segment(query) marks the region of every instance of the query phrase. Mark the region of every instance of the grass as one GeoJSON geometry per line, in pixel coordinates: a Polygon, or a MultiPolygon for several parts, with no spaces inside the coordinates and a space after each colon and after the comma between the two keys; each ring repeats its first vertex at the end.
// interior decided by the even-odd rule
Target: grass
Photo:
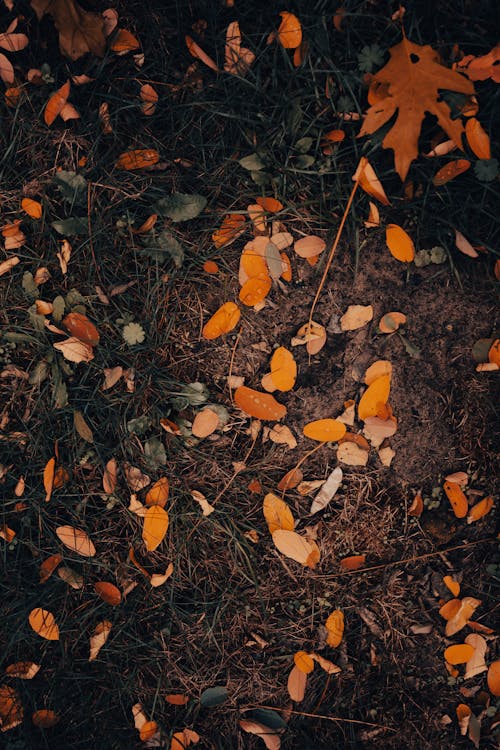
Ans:
{"type": "MultiPolygon", "coordinates": [[[[14,59],[23,71],[49,62],[54,83],[26,87],[26,98],[14,111],[1,102],[0,167],[2,224],[21,217],[19,202],[24,195],[44,201],[44,220],[22,219],[28,240],[17,252],[21,264],[2,278],[2,368],[13,363],[28,376],[2,376],[1,440],[4,500],[2,521],[17,532],[14,541],[1,547],[5,575],[1,579],[3,666],[30,659],[43,666],[33,681],[4,680],[18,689],[26,719],[4,735],[6,749],[144,747],[133,724],[132,707],[138,701],[161,728],[163,747],[174,732],[189,726],[201,734],[200,747],[263,747],[261,739],[239,732],[241,717],[286,718],[283,748],[396,748],[467,747],[468,740],[439,722],[464,698],[442,667],[443,636],[438,599],[447,597],[440,578],[450,571],[463,576],[463,593],[483,599],[480,619],[491,625],[497,583],[491,520],[461,526],[442,505],[418,521],[407,516],[407,507],[418,487],[429,498],[447,470],[467,469],[478,492],[491,493],[494,475],[494,381],[475,374],[467,353],[475,339],[492,335],[494,281],[491,260],[498,254],[497,181],[479,182],[473,169],[437,191],[431,184],[436,162],[419,158],[412,168],[413,198],[404,198],[390,154],[380,149],[380,137],[357,140],[358,123],[343,121],[342,111],[364,112],[367,97],[357,56],[364,45],[378,45],[383,54],[401,38],[388,3],[348,2],[344,34],[332,32],[331,11],[324,2],[294,4],[311,46],[304,65],[294,69],[287,51],[265,41],[279,19],[271,3],[256,3],[232,10],[215,3],[119,3],[120,25],[136,33],[144,46],[145,65],[137,70],[129,57],[70,63],[59,55],[54,28],[45,20],[40,29],[27,12],[30,46],[14,59]],[[363,230],[369,200],[358,193],[316,314],[325,324],[353,301],[406,305],[413,315],[407,336],[424,347],[422,360],[414,363],[394,337],[330,336],[323,354],[310,362],[301,351],[298,387],[286,403],[295,435],[306,420],[342,411],[344,400],[358,394],[349,373],[366,357],[387,356],[399,366],[394,395],[400,421],[397,468],[386,473],[372,460],[366,469],[345,467],[341,498],[318,519],[306,516],[310,498],[286,496],[295,515],[318,536],[325,562],[315,571],[302,568],[274,551],[262,515],[262,498],[311,447],[302,441],[293,453],[248,435],[248,421],[232,407],[225,380],[230,368],[257,386],[275,342],[286,346],[310,308],[323,268],[295,268],[294,282],[259,315],[247,317],[240,333],[209,343],[199,337],[203,321],[224,301],[234,298],[241,241],[218,252],[210,239],[226,213],[244,211],[258,194],[276,195],[286,206],[279,218],[294,235],[336,232],[352,186],[351,176],[362,153],[369,157],[393,201],[383,218],[405,225],[421,248],[443,244],[454,263],[420,272],[395,270],[380,241],[363,230]],[[54,352],[55,337],[33,313],[34,296],[23,288],[23,274],[47,265],[52,277],[40,289],[40,299],[67,298],[67,308],[80,304],[100,330],[101,340],[90,363],[73,365],[54,352]],[[156,553],[144,553],[140,521],[128,509],[130,494],[122,473],[113,499],[103,496],[102,473],[112,456],[171,483],[169,532],[156,553]],[[183,265],[145,253],[141,237],[131,232],[151,214],[153,202],[173,191],[203,194],[208,208],[194,221],[166,226],[185,250],[183,265]],[[227,24],[236,17],[257,59],[245,78],[217,75],[200,65],[185,82],[185,71],[192,63],[183,38],[204,17],[207,29],[195,38],[220,64],[227,24]],[[192,420],[196,408],[174,400],[194,381],[207,385],[211,400],[229,409],[228,428],[214,441],[179,440],[162,430],[160,419],[192,420]],[[286,684],[295,651],[316,650],[342,666],[342,674],[329,677],[318,668],[309,676],[305,702],[290,707],[286,684]],[[82,119],[47,129],[41,116],[48,94],[74,73],[88,72],[96,81],[70,93],[82,119]],[[68,275],[59,271],[60,239],[49,222],[86,215],[91,232],[73,237],[68,275]],[[120,153],[133,148],[158,148],[162,162],[157,171],[121,172],[113,167],[120,153]],[[61,547],[54,530],[65,523],[88,531],[99,552],[87,560],[61,547]],[[55,575],[39,585],[40,563],[58,550],[85,583],[75,591],[55,575]],[[81,206],[64,201],[52,178],[56,169],[76,170],[88,180],[81,206]],[[71,479],[45,504],[42,475],[56,445],[71,479]],[[28,613],[39,605],[53,612],[62,634],[59,642],[42,641],[28,627],[28,613]],[[346,614],[347,634],[338,650],[325,649],[324,621],[337,606],[346,614]],[[453,227],[489,252],[476,265],[452,251],[453,227]],[[135,372],[135,391],[128,392],[123,382],[103,392],[103,369],[120,365],[135,372]],[[89,637],[97,622],[111,620],[111,635],[96,661],[88,663],[89,637]],[[259,187],[237,161],[255,151],[263,159],[269,182],[259,187]],[[145,81],[159,92],[158,111],[149,119],[139,113],[137,93],[145,81]],[[148,572],[163,572],[172,561],[175,575],[156,590],[129,560],[130,546],[148,572]],[[103,603],[92,588],[97,581],[111,581],[127,594],[118,608],[103,603]],[[320,149],[321,134],[334,127],[345,127],[347,139],[328,157],[320,149]],[[368,570],[339,576],[339,560],[366,551],[368,570]],[[52,730],[33,727],[30,713],[44,708],[56,711],[61,720],[52,730]],[[133,321],[145,328],[145,342],[129,347],[121,336],[124,324],[133,321]],[[205,689],[225,686],[228,701],[211,709],[199,703],[205,689]],[[80,411],[95,437],[89,444],[74,430],[74,410],[80,411]],[[103,135],[97,113],[102,102],[108,102],[114,133],[103,135]],[[205,518],[190,492],[202,491],[217,510],[205,518]],[[314,162],[302,167],[297,142],[305,137],[314,162]],[[215,279],[202,271],[204,259],[215,257],[222,271],[215,279]],[[190,696],[184,708],[164,701],[169,692],[190,696]],[[165,449],[164,464],[147,457],[157,440],[165,449]],[[433,624],[430,635],[414,634],[411,625],[433,624]],[[13,492],[20,475],[27,483],[22,499],[13,492]],[[263,493],[249,492],[248,483],[257,477],[263,493]]],[[[405,27],[410,39],[439,48],[448,63],[455,42],[467,53],[481,54],[493,47],[496,9],[485,2],[473,18],[465,2],[406,10],[405,27]]],[[[495,83],[477,83],[481,121],[497,144],[495,83]]],[[[304,463],[308,479],[325,478],[337,462],[331,448],[321,448],[304,463]]],[[[421,137],[424,152],[437,133],[429,120],[421,137]]],[[[494,736],[485,717],[484,747],[493,747],[494,736]]],[[[2,31],[9,15],[2,9],[2,31]]]]}

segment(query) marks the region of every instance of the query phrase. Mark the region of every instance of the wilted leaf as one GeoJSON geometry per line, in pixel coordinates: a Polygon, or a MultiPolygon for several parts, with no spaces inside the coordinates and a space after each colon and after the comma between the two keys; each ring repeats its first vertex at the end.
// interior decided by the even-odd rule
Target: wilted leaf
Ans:
{"type": "Polygon", "coordinates": [[[23,708],[20,696],[14,688],[6,685],[0,685],[0,727],[2,732],[8,731],[21,724],[23,717],[23,708]]]}
{"type": "Polygon", "coordinates": [[[214,314],[203,327],[202,334],[205,339],[212,340],[220,336],[233,330],[238,323],[241,315],[239,307],[234,302],[225,302],[214,314]]]}
{"type": "Polygon", "coordinates": [[[278,423],[269,431],[269,439],[273,442],[277,444],[286,445],[291,449],[297,448],[297,442],[292,432],[286,425],[282,425],[278,423]]]}
{"type": "Polygon", "coordinates": [[[293,530],[295,526],[293,515],[288,505],[279,497],[272,493],[268,493],[264,499],[263,510],[264,516],[268,525],[269,532],[273,535],[273,532],[279,529],[293,530]]]}
{"type": "Polygon", "coordinates": [[[465,237],[463,234],[455,230],[455,244],[458,249],[464,254],[470,257],[476,258],[480,256],[471,244],[465,237]]]}
{"type": "Polygon", "coordinates": [[[356,330],[362,327],[372,320],[373,316],[373,309],[371,305],[364,306],[360,305],[350,305],[345,313],[341,317],[340,321],[341,331],[347,331],[356,330]]]}
{"type": "MultiPolygon", "coordinates": [[[[352,178],[353,181],[358,181],[360,187],[369,195],[376,198],[384,205],[391,205],[383,187],[368,159],[363,155],[352,178]]],[[[370,205],[370,214],[372,213],[371,204],[370,205]]],[[[378,217],[378,208],[376,217],[378,217]]]]}
{"type": "Polygon", "coordinates": [[[325,626],[327,630],[327,644],[335,648],[339,646],[342,640],[344,629],[344,613],[340,610],[334,610],[329,616],[326,621],[325,626]]]}
{"type": "Polygon", "coordinates": [[[0,263],[0,277],[14,268],[20,261],[20,258],[17,256],[13,256],[1,262],[0,263]]]}
{"type": "Polygon", "coordinates": [[[314,653],[309,654],[319,665],[327,674],[339,674],[342,670],[339,666],[321,656],[321,655],[314,653]]]}
{"type": "Polygon", "coordinates": [[[149,476],[145,474],[138,468],[126,463],[123,468],[128,486],[132,492],[139,492],[150,484],[151,480],[149,476]]]}
{"type": "Polygon", "coordinates": [[[141,86],[140,93],[140,97],[142,101],[141,107],[142,111],[145,116],[150,116],[154,114],[158,100],[158,94],[154,88],[149,84],[145,84],[141,86]]]}
{"type": "Polygon", "coordinates": [[[490,138],[482,127],[480,123],[475,117],[472,117],[467,119],[465,127],[466,137],[470,147],[476,156],[480,159],[488,160],[491,159],[491,151],[490,138]]]}
{"type": "Polygon", "coordinates": [[[207,407],[198,413],[193,421],[191,430],[193,435],[201,439],[207,437],[217,430],[220,425],[220,420],[216,412],[207,407]]]}
{"type": "Polygon", "coordinates": [[[384,315],[379,322],[378,327],[378,331],[381,333],[388,334],[392,333],[397,330],[400,326],[405,324],[407,319],[403,313],[399,312],[391,312],[384,315]]]}
{"type": "Polygon", "coordinates": [[[40,582],[41,584],[45,583],[55,570],[62,561],[63,557],[59,554],[53,554],[43,561],[41,565],[39,570],[40,582]]]}
{"type": "Polygon", "coordinates": [[[303,434],[308,438],[322,442],[336,442],[342,438],[346,432],[346,427],[344,423],[334,419],[321,419],[306,424],[303,429],[303,434]]]}
{"type": "Polygon", "coordinates": [[[301,702],[304,698],[307,681],[307,675],[296,666],[294,666],[289,675],[287,683],[287,688],[291,699],[296,702],[301,702]]]}
{"type": "Polygon", "coordinates": [[[93,443],[94,441],[93,435],[92,431],[85,420],[82,413],[76,409],[73,414],[74,426],[76,431],[86,442],[93,443]]]}
{"type": "Polygon", "coordinates": [[[132,33],[125,29],[119,29],[111,45],[111,50],[119,56],[127,54],[128,52],[140,49],[140,43],[132,33]]]}
{"type": "Polygon", "coordinates": [[[291,530],[283,529],[278,529],[272,533],[273,541],[279,551],[286,556],[301,564],[313,569],[319,561],[320,557],[320,552],[318,547],[314,541],[311,541],[291,530]]]}
{"type": "Polygon", "coordinates": [[[104,35],[104,20],[101,15],[84,10],[75,0],[31,0],[31,6],[36,13],[39,20],[46,14],[52,15],[55,26],[59,33],[59,44],[62,54],[75,61],[89,52],[99,57],[104,57],[106,42],[104,35]]]}
{"type": "Polygon", "coordinates": [[[276,487],[282,492],[288,489],[292,489],[296,487],[303,479],[303,473],[300,468],[296,469],[293,469],[286,473],[282,478],[276,487]]]}
{"type": "Polygon", "coordinates": [[[110,621],[105,620],[97,624],[90,638],[90,647],[89,662],[96,659],[101,649],[105,644],[109,636],[112,625],[110,621]]]}
{"type": "MultiPolygon", "coordinates": [[[[460,603],[456,612],[448,621],[445,630],[445,635],[449,637],[453,636],[465,626],[477,607],[481,604],[481,601],[472,597],[464,597],[460,603]]],[[[443,608],[439,611],[442,615],[443,608]]]]}
{"type": "Polygon", "coordinates": [[[159,200],[155,205],[155,212],[162,217],[168,217],[174,222],[181,222],[190,220],[198,216],[203,210],[207,204],[207,200],[204,196],[196,194],[186,194],[175,192],[170,195],[159,200]]]}
{"type": "Polygon", "coordinates": [[[100,581],[94,584],[94,588],[99,597],[108,604],[112,606],[117,606],[121,603],[122,597],[120,590],[115,585],[108,582],[100,581]]]}
{"type": "Polygon", "coordinates": [[[142,537],[148,551],[154,551],[163,540],[168,529],[169,523],[169,517],[167,512],[159,505],[153,505],[148,508],[144,517],[144,523],[142,537]]]}
{"type": "Polygon", "coordinates": [[[449,574],[443,577],[443,582],[453,595],[454,597],[458,597],[460,592],[460,583],[452,578],[449,574]]]}
{"type": "Polygon", "coordinates": [[[458,518],[464,518],[468,512],[468,504],[467,499],[461,488],[457,483],[446,481],[443,486],[446,495],[451,505],[455,515],[458,518]]]}
{"type": "Polygon", "coordinates": [[[38,607],[32,610],[29,615],[29,624],[34,631],[43,638],[47,640],[59,640],[59,629],[55,621],[53,614],[47,610],[38,607]]]}
{"type": "Polygon", "coordinates": [[[118,467],[116,459],[113,456],[107,463],[103,475],[103,487],[104,491],[108,494],[112,494],[116,488],[117,482],[117,469],[118,467]]]}
{"type": "Polygon", "coordinates": [[[277,421],[286,415],[287,411],[286,407],[278,402],[271,394],[260,392],[244,386],[240,386],[234,393],[234,401],[237,407],[250,416],[259,419],[277,421]]]}
{"type": "Polygon", "coordinates": [[[92,557],[97,553],[94,545],[86,532],[81,529],[67,525],[65,526],[60,526],[56,528],[56,533],[62,543],[70,549],[80,555],[86,557],[92,557]]]}
{"type": "Polygon", "coordinates": [[[310,508],[310,515],[314,514],[326,508],[338,490],[342,481],[343,475],[342,469],[340,467],[336,467],[330,474],[315,497],[310,508]]]}
{"type": "Polygon", "coordinates": [[[456,708],[456,713],[460,731],[461,735],[465,736],[467,733],[472,712],[469,706],[465,704],[458,704],[456,708]]]}
{"type": "Polygon", "coordinates": [[[193,498],[200,506],[202,510],[204,516],[210,515],[216,509],[208,501],[203,493],[196,490],[192,490],[191,494],[193,498]]]}
{"type": "Polygon", "coordinates": [[[203,63],[216,72],[221,72],[217,65],[211,57],[188,35],[186,35],[185,40],[188,50],[192,56],[202,61],[203,63]]]}
{"type": "Polygon", "coordinates": [[[41,668],[40,665],[30,661],[24,661],[8,665],[5,669],[6,674],[10,677],[26,680],[30,680],[34,678],[41,668]]]}
{"type": "Polygon", "coordinates": [[[46,464],[44,468],[43,477],[44,488],[46,492],[45,502],[47,502],[50,500],[54,486],[54,479],[55,473],[56,461],[55,457],[51,457],[46,464]]]}
{"type": "Polygon", "coordinates": [[[171,743],[170,750],[183,750],[193,744],[198,744],[200,737],[198,733],[188,728],[186,728],[181,731],[173,734],[171,743]]]}
{"type": "Polygon", "coordinates": [[[173,573],[174,569],[173,563],[169,563],[164,574],[156,573],[152,574],[150,578],[150,583],[152,587],[158,587],[162,585],[170,578],[173,573]]]}
{"type": "Polygon", "coordinates": [[[84,585],[84,580],[82,576],[72,569],[65,566],[61,566],[58,570],[58,576],[73,589],[78,590],[82,589],[84,585]]]}
{"type": "Polygon", "coordinates": [[[389,250],[393,257],[402,262],[410,262],[414,260],[415,252],[414,244],[408,233],[399,226],[395,224],[388,224],[386,228],[386,243],[389,250]]]}
{"type": "Polygon", "coordinates": [[[6,56],[0,53],[0,79],[8,86],[14,83],[15,77],[14,69],[11,63],[6,56]]]}
{"type": "Polygon", "coordinates": [[[53,180],[63,197],[71,206],[75,205],[87,207],[88,185],[87,180],[80,174],[73,171],[62,170],[54,175],[53,180]]]}
{"type": "Polygon", "coordinates": [[[59,234],[67,236],[84,235],[88,235],[88,219],[84,216],[79,217],[69,217],[69,218],[52,222],[51,225],[59,234]]]}
{"type": "Polygon", "coordinates": [[[485,662],[485,655],[488,647],[486,641],[482,636],[475,633],[471,633],[465,639],[465,643],[471,646],[474,650],[473,654],[466,664],[466,669],[464,679],[470,679],[488,670],[488,668],[485,662]]]}

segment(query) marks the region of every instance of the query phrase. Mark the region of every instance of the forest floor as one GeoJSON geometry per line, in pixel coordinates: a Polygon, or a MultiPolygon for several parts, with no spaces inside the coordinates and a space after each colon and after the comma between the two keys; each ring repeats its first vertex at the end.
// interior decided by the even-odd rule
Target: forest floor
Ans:
{"type": "MultiPolygon", "coordinates": [[[[472,168],[438,189],[431,178],[447,159],[417,158],[404,185],[394,171],[392,151],[380,149],[380,139],[356,138],[367,103],[365,72],[381,68],[402,32],[392,4],[381,0],[350,2],[340,31],[321,2],[293,3],[310,45],[302,65],[294,67],[291,52],[266,38],[281,22],[273,3],[139,3],[118,1],[119,24],[140,39],[145,56],[139,68],[131,54],[72,62],[61,57],[54,28],[27,18],[30,46],[16,55],[20,70],[51,65],[44,84],[28,86],[16,109],[2,104],[0,209],[2,226],[21,218],[26,241],[15,251],[21,262],[0,279],[2,335],[0,350],[2,524],[1,670],[21,661],[42,665],[33,680],[5,677],[1,683],[17,691],[25,719],[3,735],[6,749],[171,747],[172,734],[188,728],[200,735],[198,748],[260,748],[264,739],[243,731],[240,720],[254,720],[270,728],[269,747],[380,750],[495,747],[498,740],[498,699],[487,692],[485,671],[470,679],[446,670],[443,650],[474,632],[469,626],[447,639],[440,607],[453,596],[442,580],[448,575],[461,584],[459,596],[481,600],[473,619],[487,642],[486,664],[494,660],[500,567],[494,510],[474,523],[456,517],[442,488],[447,474],[466,472],[469,505],[496,492],[498,372],[477,372],[472,350],[477,341],[497,337],[498,180],[480,181],[472,168]],[[272,196],[283,206],[265,226],[300,236],[321,236],[330,250],[353,185],[352,176],[363,153],[370,159],[392,203],[381,208],[382,227],[366,228],[369,195],[357,193],[313,317],[327,330],[326,345],[314,356],[290,342],[309,317],[326,259],[313,266],[289,249],[293,280],[274,284],[262,307],[244,307],[237,327],[212,341],[201,335],[208,318],[225,302],[238,300],[240,255],[255,231],[247,210],[259,197],[272,196]],[[341,415],[348,401],[360,402],[366,368],[379,359],[392,363],[390,405],[397,421],[389,467],[372,447],[365,467],[337,461],[338,443],[316,444],[302,434],[305,423],[341,415]],[[305,481],[325,480],[339,464],[343,483],[325,511],[309,515],[313,495],[291,489],[283,495],[297,522],[297,532],[314,537],[322,557],[311,570],[276,549],[263,514],[263,499],[299,461],[305,481]],[[293,390],[273,394],[288,410],[283,422],[296,438],[296,448],[272,442],[267,421],[259,425],[234,404],[235,377],[258,391],[276,346],[292,350],[299,370],[293,390]],[[72,363],[53,348],[62,337],[44,324],[62,324],[35,304],[57,300],[65,312],[85,313],[101,334],[90,362],[72,363]],[[155,481],[169,478],[169,531],[155,551],[147,552],[142,539],[143,518],[129,509],[150,487],[135,491],[130,466],[155,481]],[[217,73],[190,55],[183,39],[187,33],[222,67],[226,27],[235,19],[256,59],[245,77],[217,73]],[[47,127],[42,118],[46,100],[69,76],[83,72],[95,80],[70,90],[81,119],[47,127]],[[161,217],[150,232],[134,233],[153,213],[156,202],[175,193],[204,196],[207,204],[196,217],[179,223],[161,217]],[[398,223],[412,236],[418,253],[440,247],[440,262],[423,266],[396,261],[385,244],[384,225],[398,223]],[[286,684],[298,651],[319,654],[342,669],[330,676],[316,664],[301,702],[291,701],[286,684]],[[55,530],[65,525],[86,531],[97,553],[86,559],[62,544],[55,530]],[[226,422],[205,439],[193,438],[189,429],[198,412],[214,403],[226,422]],[[152,168],[130,171],[115,168],[119,155],[133,149],[156,149],[161,159],[152,168]],[[54,614],[60,640],[44,640],[29,627],[29,613],[39,607],[54,614]],[[211,239],[228,213],[245,216],[242,234],[219,248],[211,239]],[[373,320],[356,330],[342,330],[340,319],[350,305],[373,306],[373,320]],[[342,610],[346,627],[339,647],[327,646],[325,622],[333,610],[342,610]],[[108,639],[95,660],[89,662],[89,637],[103,620],[112,624],[108,639]],[[137,703],[158,728],[152,739],[141,741],[131,709],[137,703]],[[468,704],[481,727],[462,737],[456,715],[457,704],[468,704]],[[378,321],[391,310],[406,314],[406,325],[391,335],[379,333],[378,321]],[[85,179],[65,197],[53,179],[61,168],[85,179]],[[138,91],[149,83],[160,95],[154,114],[144,116],[138,91]],[[56,571],[40,584],[40,564],[59,553],[66,580],[56,571]],[[45,502],[44,472],[52,456],[60,470],[49,501],[45,502]],[[93,586],[112,582],[122,594],[117,607],[101,599],[93,586]],[[43,203],[42,219],[30,219],[19,207],[25,196],[43,203]],[[32,725],[32,713],[53,710],[59,720],[50,729],[32,725]],[[476,259],[458,252],[454,229],[481,250],[476,259]],[[58,233],[51,223],[84,216],[83,229],[58,233]],[[256,152],[266,165],[256,176],[238,162],[256,152]],[[345,140],[326,149],[321,137],[333,128],[345,131],[345,140]],[[103,487],[104,467],[114,458],[119,472],[112,487],[103,487]],[[72,246],[66,274],[57,257],[64,237],[72,246]],[[346,571],[339,562],[352,555],[367,556],[361,568],[346,571]],[[174,570],[161,586],[151,587],[149,574],[163,572],[171,562],[174,570]],[[105,369],[121,367],[124,377],[104,389],[105,369]],[[192,491],[202,493],[215,510],[205,516],[192,491]],[[108,103],[111,132],[105,133],[98,112],[108,103]],[[139,325],[137,344],[122,334],[131,322],[139,325]],[[420,516],[410,511],[418,494],[425,504],[420,516]],[[204,270],[207,259],[217,263],[217,274],[204,270]]],[[[410,40],[437,48],[448,67],[458,52],[482,56],[494,46],[498,12],[492,4],[461,2],[407,10],[403,25],[410,40]]],[[[498,84],[488,80],[475,83],[483,126],[498,147],[498,84]]],[[[431,118],[422,131],[421,153],[428,152],[441,136],[431,118]]],[[[357,420],[347,429],[361,436],[363,424],[357,420]]],[[[5,9],[0,30],[13,18],[5,9]]]]}

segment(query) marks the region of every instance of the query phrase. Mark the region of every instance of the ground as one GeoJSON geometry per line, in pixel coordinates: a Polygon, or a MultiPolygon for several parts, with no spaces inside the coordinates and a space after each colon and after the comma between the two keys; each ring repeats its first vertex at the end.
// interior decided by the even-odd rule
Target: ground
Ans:
{"type": "MultiPolygon", "coordinates": [[[[419,156],[404,187],[394,171],[392,152],[381,150],[379,140],[356,139],[360,122],[345,120],[344,111],[364,112],[368,90],[357,57],[364,45],[379,46],[377,70],[402,34],[390,2],[349,2],[343,29],[337,32],[323,3],[294,3],[311,47],[302,66],[293,67],[291,53],[265,40],[281,19],[271,3],[232,8],[229,3],[116,3],[120,24],[141,39],[146,62],[138,69],[130,55],[67,61],[59,52],[56,33],[48,18],[39,26],[27,12],[29,47],[15,58],[17,73],[49,63],[54,81],[26,88],[24,99],[15,110],[2,103],[1,224],[22,218],[27,242],[17,251],[21,262],[2,278],[1,406],[2,522],[17,533],[11,542],[0,541],[4,571],[1,611],[3,667],[25,660],[42,665],[34,680],[4,679],[19,692],[25,721],[4,735],[6,749],[147,747],[134,727],[132,707],[136,702],[159,727],[162,748],[185,726],[200,734],[199,748],[259,748],[264,741],[240,729],[241,718],[282,723],[281,748],[431,749],[473,747],[457,726],[456,706],[465,702],[482,720],[480,748],[495,748],[495,698],[486,691],[485,672],[470,680],[448,675],[442,651],[472,631],[445,638],[440,606],[452,596],[441,579],[449,574],[462,583],[460,595],[482,600],[473,620],[494,628],[499,558],[493,511],[475,523],[456,518],[442,489],[446,474],[467,472],[469,503],[496,493],[498,372],[477,372],[472,350],[478,339],[495,338],[498,179],[480,182],[472,169],[438,190],[431,183],[437,163],[419,156]],[[369,197],[358,191],[313,317],[327,329],[327,345],[311,358],[302,345],[292,348],[299,369],[294,389],[276,396],[287,408],[286,423],[298,441],[294,450],[251,434],[251,419],[235,406],[227,376],[244,376],[246,385],[259,390],[274,348],[287,346],[308,317],[324,268],[323,258],[314,268],[291,251],[292,282],[274,284],[262,310],[243,307],[239,326],[213,341],[202,337],[202,327],[222,303],[238,299],[239,255],[254,233],[250,220],[235,242],[217,249],[211,237],[228,213],[243,213],[260,196],[274,196],[285,206],[274,219],[295,237],[319,234],[331,248],[353,184],[351,177],[362,153],[371,160],[392,203],[380,209],[383,222],[404,225],[419,250],[443,247],[443,262],[420,267],[395,260],[386,246],[383,228],[365,228],[369,197]],[[387,468],[372,448],[366,468],[344,465],[342,486],[326,510],[310,517],[311,496],[292,490],[284,494],[301,532],[315,535],[322,559],[312,570],[278,553],[262,513],[263,499],[300,460],[305,480],[325,479],[337,464],[337,444],[324,444],[306,458],[315,444],[302,433],[306,422],[341,415],[346,400],[360,401],[365,369],[379,358],[393,363],[390,403],[399,427],[389,443],[396,455],[387,468]],[[47,330],[33,307],[35,297],[47,301],[65,297],[66,308],[86,313],[101,333],[90,363],[71,364],[52,348],[62,336],[47,330]],[[148,553],[142,541],[142,519],[129,510],[131,491],[124,472],[127,462],[155,480],[169,477],[169,528],[162,545],[148,553]],[[208,204],[196,218],[177,223],[161,218],[154,230],[170,232],[183,249],[184,259],[176,264],[168,253],[145,247],[149,235],[132,233],[152,214],[157,200],[174,192],[204,195],[208,204]],[[216,73],[195,60],[184,45],[188,33],[221,64],[226,25],[235,19],[257,58],[246,78],[216,73]],[[162,419],[185,426],[207,402],[228,409],[228,425],[204,440],[178,437],[162,429],[162,419]],[[82,119],[46,127],[42,112],[49,95],[74,73],[87,73],[95,81],[72,88],[71,98],[82,119]],[[291,702],[286,682],[297,651],[316,652],[342,668],[330,677],[317,666],[309,677],[303,702],[291,702]],[[57,258],[62,239],[50,222],[84,215],[87,231],[69,236],[73,251],[65,275],[57,258]],[[55,530],[64,524],[87,530],[98,552],[86,559],[62,545],[55,530]],[[127,171],[114,168],[120,153],[139,148],[157,149],[161,161],[152,169],[127,171]],[[40,563],[56,553],[83,579],[83,588],[73,589],[55,573],[39,584],[40,563]],[[52,612],[60,629],[60,640],[42,640],[28,625],[28,615],[37,606],[52,612]],[[77,171],[88,182],[76,202],[64,200],[53,179],[57,169],[77,171]],[[340,331],[338,318],[353,304],[373,305],[373,321],[355,331],[340,331]],[[68,479],[45,502],[44,467],[56,453],[68,479]],[[344,611],[345,631],[339,648],[327,646],[324,622],[335,608],[344,611]],[[96,660],[89,662],[89,636],[103,619],[112,622],[109,639],[96,660]],[[259,186],[238,161],[257,151],[265,161],[269,180],[259,186]],[[150,118],[141,114],[138,91],[145,82],[159,91],[158,109],[150,118]],[[404,312],[408,323],[393,335],[378,334],[377,323],[389,311],[404,312]],[[104,369],[118,366],[135,371],[133,388],[123,381],[103,390],[104,369]],[[113,582],[124,595],[118,607],[101,601],[93,586],[99,581],[113,582]],[[173,565],[172,577],[156,589],[129,557],[130,548],[149,574],[173,565]],[[60,722],[49,730],[33,726],[30,715],[41,708],[56,711],[60,722]],[[481,250],[478,258],[463,256],[453,244],[456,228],[481,250]],[[320,136],[334,128],[345,129],[346,140],[325,155],[320,136]],[[105,494],[102,473],[112,457],[119,463],[118,486],[105,494]],[[43,202],[43,220],[30,219],[19,208],[23,196],[43,202]],[[189,383],[202,383],[209,391],[202,405],[182,396],[189,383]],[[121,332],[130,321],[143,327],[145,340],[127,344],[121,332]],[[204,706],[204,690],[224,687],[228,695],[219,706],[204,706]],[[345,572],[339,561],[354,554],[367,555],[363,568],[345,572]],[[34,292],[24,274],[48,269],[51,277],[34,292]],[[104,101],[110,106],[112,134],[104,134],[97,112],[104,101]],[[296,143],[306,136],[313,162],[300,167],[296,143]],[[206,517],[191,495],[201,491],[216,510],[206,517]],[[427,501],[420,518],[408,513],[416,493],[427,501]],[[75,428],[74,412],[81,412],[92,437],[75,428]],[[188,696],[185,707],[164,700],[168,693],[188,696]],[[219,264],[217,275],[203,270],[207,258],[219,264]],[[27,486],[22,494],[14,492],[21,476],[27,486]]],[[[484,55],[495,43],[495,4],[462,2],[437,9],[418,2],[407,8],[405,30],[411,40],[438,48],[449,67],[459,46],[465,54],[484,55]]],[[[480,119],[496,148],[494,82],[476,82],[480,119]]],[[[422,129],[422,154],[442,136],[432,119],[422,129]]],[[[494,660],[495,639],[489,634],[487,664],[494,660]]],[[[1,31],[12,18],[3,10],[1,31]]]]}

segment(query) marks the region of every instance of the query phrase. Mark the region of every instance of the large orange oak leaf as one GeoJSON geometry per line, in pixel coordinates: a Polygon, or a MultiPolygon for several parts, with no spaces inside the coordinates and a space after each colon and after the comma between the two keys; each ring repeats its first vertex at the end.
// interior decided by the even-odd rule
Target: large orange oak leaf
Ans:
{"type": "Polygon", "coordinates": [[[461,120],[451,120],[449,106],[440,98],[443,90],[458,92],[469,95],[474,93],[474,85],[461,75],[440,64],[438,53],[429,46],[420,46],[404,38],[401,42],[390,49],[390,61],[371,78],[368,97],[370,107],[367,112],[359,136],[372,134],[387,123],[397,113],[395,120],[382,141],[382,147],[394,149],[395,169],[403,181],[406,177],[411,163],[418,156],[418,140],[425,114],[429,113],[436,116],[441,127],[458,147],[462,149],[462,134],[464,129],[461,120]]]}

